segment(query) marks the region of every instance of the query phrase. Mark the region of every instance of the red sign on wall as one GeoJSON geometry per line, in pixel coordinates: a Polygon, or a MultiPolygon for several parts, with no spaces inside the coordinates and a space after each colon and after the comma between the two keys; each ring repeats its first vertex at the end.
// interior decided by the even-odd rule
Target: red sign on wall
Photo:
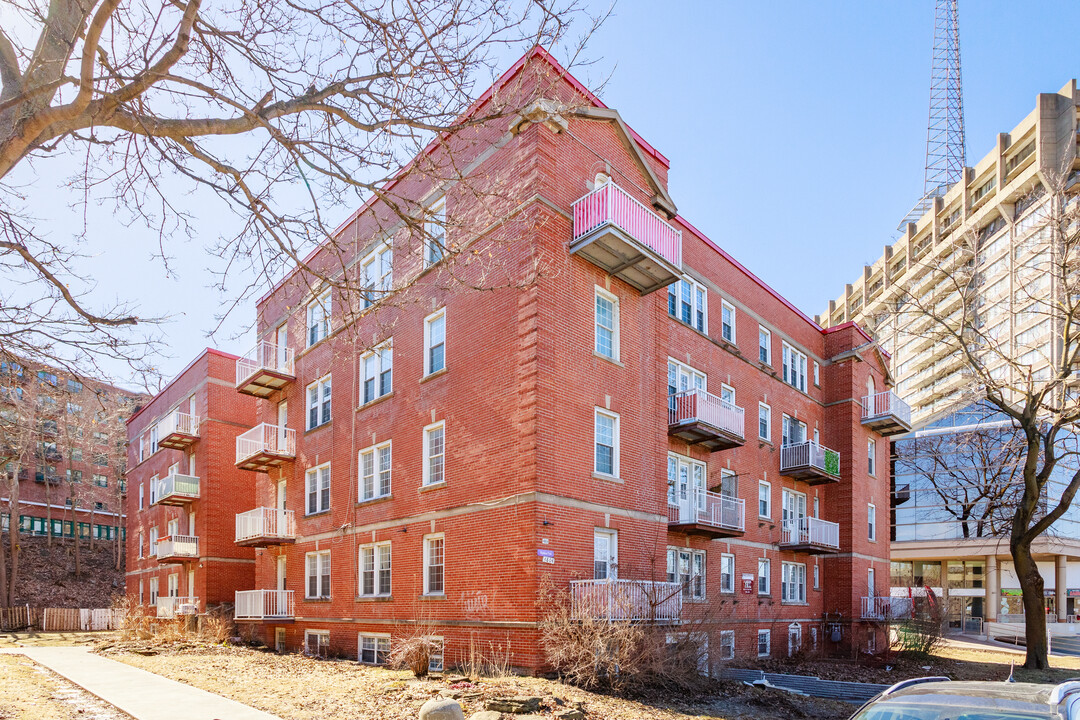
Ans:
{"type": "Polygon", "coordinates": [[[742,574],[742,592],[745,594],[752,594],[753,592],[754,576],[751,574],[742,574]]]}

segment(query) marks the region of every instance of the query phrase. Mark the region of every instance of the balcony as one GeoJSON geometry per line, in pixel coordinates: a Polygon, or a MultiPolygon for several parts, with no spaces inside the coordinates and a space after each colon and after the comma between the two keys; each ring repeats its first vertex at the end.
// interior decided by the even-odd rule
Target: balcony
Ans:
{"type": "Polygon", "coordinates": [[[200,495],[200,485],[198,477],[179,474],[171,474],[163,478],[160,478],[151,484],[150,491],[150,505],[166,505],[181,506],[197,500],[200,495]]]}
{"type": "Polygon", "coordinates": [[[199,599],[196,597],[188,597],[158,596],[156,603],[156,617],[160,619],[170,619],[182,616],[197,615],[199,611],[199,599]]]}
{"type": "Polygon", "coordinates": [[[681,233],[610,180],[573,203],[573,239],[570,245],[570,251],[634,286],[643,295],[664,287],[678,280],[681,274],[681,233]]]}
{"type": "Polygon", "coordinates": [[[804,479],[811,485],[840,481],[839,467],[840,457],[838,452],[827,448],[812,440],[798,443],[781,446],[780,474],[797,479],[804,479]]]}
{"type": "Polygon", "coordinates": [[[236,465],[239,469],[265,472],[295,458],[295,430],[267,423],[263,423],[236,437],[236,465]]]}
{"type": "Polygon", "coordinates": [[[911,598],[903,597],[861,597],[861,619],[886,621],[899,619],[901,620],[913,618],[913,602],[911,598]]]}
{"type": "Polygon", "coordinates": [[[911,428],[911,410],[909,405],[901,399],[892,391],[886,391],[862,397],[862,425],[874,430],[883,436],[889,436],[909,432],[911,428]]]}
{"type": "Polygon", "coordinates": [[[738,447],[744,445],[744,412],[742,408],[727,402],[701,389],[692,389],[676,393],[669,397],[668,408],[669,415],[668,434],[682,439],[691,444],[698,444],[712,451],[738,447]]]}
{"type": "Polygon", "coordinates": [[[185,450],[198,440],[200,423],[199,416],[181,412],[175,409],[158,423],[158,447],[185,450]]]}
{"type": "Polygon", "coordinates": [[[712,538],[723,537],[741,536],[744,531],[745,503],[744,499],[730,497],[704,490],[697,490],[687,494],[687,498],[681,498],[673,505],[669,498],[668,513],[668,526],[670,531],[681,532],[691,535],[700,535],[712,538]]]}
{"type": "Polygon", "coordinates": [[[615,579],[570,581],[572,617],[577,620],[589,618],[626,621],[651,622],[677,622],[681,619],[682,599],[682,589],[680,583],[615,579]]]}
{"type": "Polygon", "coordinates": [[[251,591],[235,591],[234,619],[251,621],[270,620],[292,620],[295,616],[294,590],[251,590],[251,591]]]}
{"type": "Polygon", "coordinates": [[[805,552],[812,554],[827,554],[839,551],[839,524],[812,517],[783,520],[780,547],[786,550],[805,552]]]}
{"type": "Polygon", "coordinates": [[[166,564],[181,564],[186,562],[197,561],[199,556],[199,540],[197,536],[172,535],[159,540],[157,544],[157,558],[159,563],[166,564]]]}
{"type": "Polygon", "coordinates": [[[293,511],[262,507],[236,515],[235,544],[244,547],[263,547],[294,543],[296,538],[295,516],[293,511]]]}
{"type": "Polygon", "coordinates": [[[293,349],[268,341],[260,341],[244,356],[238,359],[236,365],[236,390],[242,393],[265,398],[282,389],[295,378],[293,349]]]}

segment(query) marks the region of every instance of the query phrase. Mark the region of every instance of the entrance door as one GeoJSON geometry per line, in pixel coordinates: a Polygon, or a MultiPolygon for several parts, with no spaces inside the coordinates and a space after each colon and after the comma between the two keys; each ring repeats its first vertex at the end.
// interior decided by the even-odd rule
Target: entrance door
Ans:
{"type": "Polygon", "coordinates": [[[187,597],[192,598],[196,598],[195,583],[195,571],[192,569],[187,572],[187,597]]]}
{"type": "Polygon", "coordinates": [[[669,502],[678,506],[679,523],[692,523],[697,522],[698,515],[706,510],[706,466],[702,463],[691,461],[680,456],[669,456],[669,481],[672,486],[672,494],[669,498],[669,502]]]}
{"type": "Polygon", "coordinates": [[[617,539],[614,531],[602,530],[594,530],[594,580],[614,579],[617,577],[617,539]]]}
{"type": "Polygon", "coordinates": [[[278,450],[284,450],[286,446],[285,438],[286,434],[286,430],[288,423],[288,405],[287,400],[283,400],[278,404],[277,413],[278,439],[278,450]]]}
{"type": "Polygon", "coordinates": [[[276,583],[276,590],[286,590],[286,556],[282,555],[277,557],[276,576],[277,574],[276,583]]]}
{"type": "Polygon", "coordinates": [[[179,573],[173,573],[168,575],[167,580],[167,597],[178,597],[179,573]]]}
{"type": "Polygon", "coordinates": [[[801,529],[805,525],[806,509],[806,495],[786,489],[782,489],[782,528],[791,533],[791,541],[799,541],[801,529]]]}
{"type": "Polygon", "coordinates": [[[286,324],[282,324],[277,329],[275,334],[276,356],[277,369],[283,372],[286,368],[287,330],[286,324]]]}

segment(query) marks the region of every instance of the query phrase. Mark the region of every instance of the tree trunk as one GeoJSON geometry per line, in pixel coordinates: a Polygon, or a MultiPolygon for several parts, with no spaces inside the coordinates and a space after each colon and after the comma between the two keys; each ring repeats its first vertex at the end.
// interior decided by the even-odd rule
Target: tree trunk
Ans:
{"type": "Polygon", "coordinates": [[[77,520],[77,516],[73,509],[74,538],[74,573],[77,578],[81,577],[81,565],[80,548],[81,544],[80,539],[80,524],[77,520]]]}
{"type": "Polygon", "coordinates": [[[44,476],[46,521],[47,547],[51,549],[53,544],[52,521],[51,513],[52,505],[51,499],[50,478],[46,469],[44,476]]]}
{"type": "Polygon", "coordinates": [[[1011,551],[1017,576],[1021,587],[1025,619],[1026,657],[1024,667],[1031,669],[1045,669],[1049,668],[1048,655],[1047,624],[1045,608],[1043,579],[1031,554],[1030,542],[1019,540],[1011,543],[1011,551]]]}
{"type": "Polygon", "coordinates": [[[16,462],[15,469],[15,481],[11,483],[9,495],[9,572],[7,577],[6,598],[5,606],[10,607],[14,605],[18,572],[19,549],[19,492],[20,486],[18,478],[18,473],[22,466],[16,462]]]}
{"type": "MultiPolygon", "coordinates": [[[[11,607],[7,601],[8,596],[7,589],[7,562],[6,555],[3,544],[3,537],[0,533],[0,608],[11,607]]],[[[17,520],[9,520],[9,526],[8,533],[18,532],[17,524],[17,520]]]]}

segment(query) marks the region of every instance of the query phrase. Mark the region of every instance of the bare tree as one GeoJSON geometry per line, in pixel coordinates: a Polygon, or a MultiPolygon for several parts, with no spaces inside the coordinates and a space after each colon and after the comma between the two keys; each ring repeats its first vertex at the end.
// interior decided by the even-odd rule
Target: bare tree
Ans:
{"type": "MultiPolygon", "coordinates": [[[[168,2],[117,0],[5,0],[6,21],[0,40],[0,244],[0,349],[32,357],[50,357],[92,368],[101,356],[121,358],[138,370],[149,370],[148,354],[156,349],[151,323],[127,300],[104,306],[90,298],[93,287],[80,272],[81,244],[51,238],[40,232],[23,199],[31,172],[43,177],[58,164],[79,162],[70,184],[80,195],[78,203],[112,203],[117,221],[149,230],[160,237],[159,259],[168,268],[170,240],[193,235],[196,216],[215,197],[234,221],[211,248],[217,287],[226,295],[225,312],[299,266],[309,282],[345,285],[358,294],[363,284],[341,272],[354,258],[356,244],[344,241],[327,220],[332,210],[358,205],[357,198],[381,200],[386,228],[404,223],[423,233],[424,214],[393,187],[418,176],[433,184],[466,181],[469,168],[455,164],[452,152],[422,153],[430,143],[456,152],[475,140],[474,129],[517,112],[528,99],[528,91],[489,97],[480,112],[462,114],[505,57],[537,43],[560,43],[583,14],[575,0],[370,0],[332,0],[312,6],[280,0],[238,0],[207,7],[199,0],[168,2]],[[315,246],[342,240],[341,253],[311,265],[305,258],[315,246]]],[[[585,17],[585,38],[599,20],[585,17]]]]}
{"type": "Polygon", "coordinates": [[[947,400],[957,405],[983,403],[1011,423],[1023,441],[1014,504],[1008,526],[1011,554],[1022,590],[1026,624],[1026,668],[1048,667],[1043,581],[1031,553],[1032,541],[1046,533],[1068,510],[1080,485],[1075,424],[1080,418],[1078,386],[1080,363],[1080,211],[1075,193],[1079,173],[1071,170],[1071,154],[1062,171],[1043,170],[1034,186],[981,229],[939,242],[913,243],[911,265],[929,266],[928,280],[904,289],[893,317],[885,318],[907,333],[933,342],[940,363],[954,369],[946,382],[954,387],[947,400]],[[1015,242],[999,232],[1006,226],[1014,231],[1015,242]]]}

